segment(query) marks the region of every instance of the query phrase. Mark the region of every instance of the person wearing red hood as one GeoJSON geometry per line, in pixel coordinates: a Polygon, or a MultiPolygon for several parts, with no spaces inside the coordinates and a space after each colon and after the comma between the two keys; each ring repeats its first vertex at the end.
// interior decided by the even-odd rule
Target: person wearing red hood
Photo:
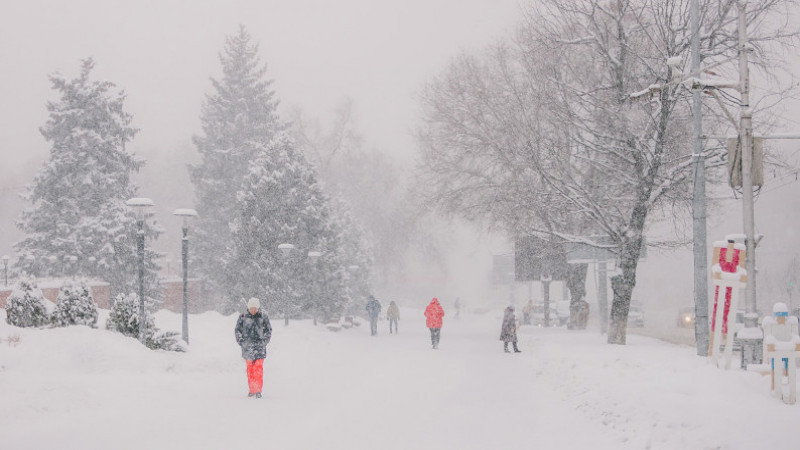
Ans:
{"type": "Polygon", "coordinates": [[[442,325],[442,319],[445,314],[437,298],[434,297],[425,310],[424,314],[427,318],[426,323],[431,333],[431,340],[433,349],[437,349],[440,337],[440,333],[442,325]]]}

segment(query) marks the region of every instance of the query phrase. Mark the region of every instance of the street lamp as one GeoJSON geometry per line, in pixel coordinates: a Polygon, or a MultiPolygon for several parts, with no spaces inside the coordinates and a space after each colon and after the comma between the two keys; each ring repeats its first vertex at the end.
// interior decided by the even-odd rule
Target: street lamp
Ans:
{"type": "MultiPolygon", "coordinates": [[[[310,251],[307,255],[311,263],[314,268],[315,272],[318,272],[317,263],[322,254],[321,252],[317,251],[310,251]]],[[[313,323],[316,327],[317,323],[317,317],[318,309],[317,305],[318,299],[316,300],[312,300],[313,304],[313,311],[312,313],[313,323]]]]}
{"type": "Polygon", "coordinates": [[[7,288],[8,284],[8,265],[9,259],[10,259],[8,255],[3,255],[2,260],[3,258],[4,265],[5,281],[5,285],[7,288]]]}
{"type": "Polygon", "coordinates": [[[176,209],[173,214],[182,218],[182,257],[183,279],[183,297],[182,320],[182,338],[187,344],[189,343],[188,330],[188,305],[187,294],[188,272],[188,247],[189,243],[188,234],[188,224],[191,219],[197,217],[196,211],[192,209],[176,209]]]}
{"type": "Polygon", "coordinates": [[[55,255],[51,255],[47,257],[49,264],[49,271],[51,278],[55,279],[56,269],[56,264],[58,259],[55,255]]]}
{"type": "Polygon", "coordinates": [[[131,198],[126,203],[126,205],[133,208],[138,227],[137,234],[137,248],[139,260],[138,268],[139,286],[139,339],[142,344],[146,344],[146,336],[145,332],[146,322],[144,303],[144,246],[145,240],[144,225],[144,221],[149,208],[154,206],[153,200],[147,198],[131,198]]]}
{"type": "Polygon", "coordinates": [[[286,278],[285,281],[285,302],[284,306],[285,320],[285,326],[289,326],[289,307],[288,298],[289,294],[288,283],[288,275],[286,272],[286,263],[293,249],[295,248],[294,245],[287,243],[283,243],[278,246],[280,250],[283,258],[283,273],[286,278]]]}
{"type": "Polygon", "coordinates": [[[75,255],[69,257],[70,265],[72,273],[72,279],[74,280],[76,276],[77,270],[76,263],[78,259],[75,255]]]}

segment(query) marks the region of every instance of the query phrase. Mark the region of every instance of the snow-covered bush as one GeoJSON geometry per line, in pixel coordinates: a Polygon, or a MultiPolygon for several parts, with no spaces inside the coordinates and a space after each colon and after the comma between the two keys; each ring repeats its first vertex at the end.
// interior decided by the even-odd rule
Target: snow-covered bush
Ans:
{"type": "Polygon", "coordinates": [[[6,309],[7,314],[6,321],[11,325],[22,327],[40,327],[48,325],[49,321],[49,317],[42,291],[38,288],[34,278],[21,279],[17,284],[7,300],[6,309]]]}
{"type": "Polygon", "coordinates": [[[56,308],[52,315],[52,321],[53,325],[61,327],[72,325],[86,325],[92,327],[96,327],[98,316],[97,306],[91,294],[90,289],[85,281],[63,286],[61,289],[58,296],[56,308]]]}
{"type": "Polygon", "coordinates": [[[148,348],[165,350],[170,351],[183,352],[186,350],[182,345],[179,337],[180,333],[172,331],[162,331],[156,327],[148,329],[146,340],[146,345],[148,348]]]}
{"type": "MultiPolygon", "coordinates": [[[[138,300],[138,296],[134,294],[119,294],[114,298],[112,307],[105,327],[110,330],[122,333],[124,335],[132,337],[138,337],[139,327],[138,300]]],[[[148,328],[152,328],[154,324],[151,316],[148,316],[148,328]]]]}
{"type": "MultiPolygon", "coordinates": [[[[139,334],[139,297],[135,294],[119,294],[114,300],[106,325],[107,329],[119,332],[127,336],[138,338],[139,334]]],[[[162,332],[156,326],[152,315],[147,313],[146,317],[145,344],[148,348],[182,352],[186,351],[176,337],[180,333],[174,332],[162,332]]]]}

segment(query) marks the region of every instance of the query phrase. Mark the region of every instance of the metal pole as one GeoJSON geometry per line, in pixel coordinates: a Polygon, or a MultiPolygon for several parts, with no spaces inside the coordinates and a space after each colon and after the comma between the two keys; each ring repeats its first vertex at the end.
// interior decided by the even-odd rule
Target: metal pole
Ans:
{"type": "Polygon", "coordinates": [[[144,300],[144,229],[143,231],[144,220],[140,219],[138,222],[138,230],[137,234],[138,240],[137,244],[139,260],[138,262],[139,290],[139,339],[142,344],[146,344],[146,335],[145,333],[146,323],[144,300]]]}
{"type": "Polygon", "coordinates": [[[189,243],[188,234],[188,226],[183,226],[182,251],[183,282],[183,298],[182,321],[182,338],[187,344],[189,343],[188,324],[188,301],[187,297],[188,277],[188,247],[189,243]]]}
{"type": "Polygon", "coordinates": [[[541,279],[543,291],[544,311],[544,320],[543,327],[550,327],[550,283],[553,277],[549,276],[542,276],[541,279]]]}
{"type": "Polygon", "coordinates": [[[608,331],[608,307],[607,284],[607,264],[605,260],[598,260],[597,265],[597,286],[599,311],[601,322],[601,334],[606,334],[608,331]]]}
{"type": "MultiPolygon", "coordinates": [[[[749,104],[749,74],[747,53],[746,16],[746,1],[740,1],[738,5],[739,9],[739,61],[741,92],[741,117],[740,136],[742,156],[743,217],[746,240],[746,253],[745,267],[747,271],[746,298],[746,315],[755,315],[756,309],[755,235],[752,168],[753,162],[752,114],[749,104]]],[[[757,317],[746,317],[745,322],[746,327],[755,327],[757,323],[757,317]]]]}
{"type": "Polygon", "coordinates": [[[4,262],[5,284],[6,288],[8,285],[8,262],[6,259],[4,262]]]}
{"type": "MultiPolygon", "coordinates": [[[[708,309],[708,286],[707,243],[705,166],[702,154],[703,149],[702,134],[702,109],[701,86],[697,85],[692,88],[692,111],[694,126],[694,171],[692,208],[693,222],[694,287],[695,307],[695,332],[697,356],[708,356],[709,336],[708,309]]],[[[691,17],[691,73],[699,73],[700,66],[699,11],[699,0],[692,0],[690,13],[691,17]]]]}

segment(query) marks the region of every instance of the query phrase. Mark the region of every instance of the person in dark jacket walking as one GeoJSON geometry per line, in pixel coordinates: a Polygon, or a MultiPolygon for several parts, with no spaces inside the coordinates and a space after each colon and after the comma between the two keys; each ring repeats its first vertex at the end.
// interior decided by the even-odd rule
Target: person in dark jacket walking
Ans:
{"type": "Polygon", "coordinates": [[[366,309],[368,313],[370,321],[371,333],[373,336],[377,334],[377,323],[379,314],[381,310],[381,304],[377,301],[373,295],[369,295],[369,300],[366,305],[366,309]]]}
{"type": "Polygon", "coordinates": [[[438,349],[438,346],[440,338],[442,325],[443,321],[442,320],[445,314],[437,298],[434,297],[426,308],[424,312],[426,319],[426,326],[430,329],[432,346],[433,349],[438,349]]]}
{"type": "Polygon", "coordinates": [[[260,301],[256,298],[252,298],[247,302],[248,312],[241,314],[237,321],[235,329],[235,337],[242,350],[242,357],[246,360],[249,391],[249,397],[261,398],[261,394],[263,382],[263,362],[266,355],[266,347],[271,338],[272,328],[268,316],[260,310],[260,301]]]}
{"type": "Polygon", "coordinates": [[[512,343],[514,352],[521,352],[517,346],[516,321],[513,306],[508,306],[505,310],[501,330],[500,340],[504,341],[504,351],[509,354],[508,343],[512,343]]]}

